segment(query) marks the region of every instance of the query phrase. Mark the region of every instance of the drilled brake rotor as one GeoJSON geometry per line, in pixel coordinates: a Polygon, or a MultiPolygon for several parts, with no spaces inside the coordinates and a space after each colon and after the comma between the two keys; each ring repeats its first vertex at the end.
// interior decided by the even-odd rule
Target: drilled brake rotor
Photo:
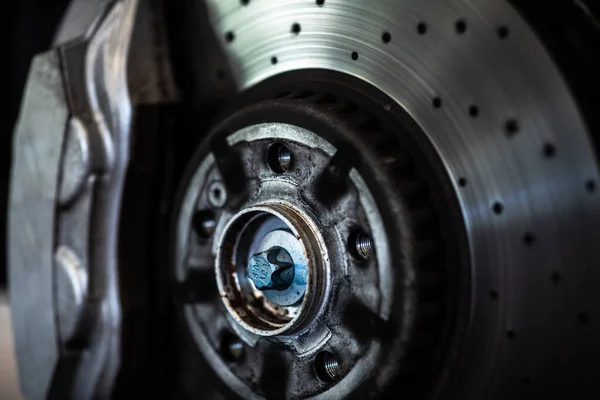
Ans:
{"type": "MultiPolygon", "coordinates": [[[[532,30],[509,3],[493,1],[379,1],[376,5],[365,1],[210,1],[206,3],[212,26],[228,62],[228,70],[218,69],[218,79],[232,79],[240,96],[230,106],[229,117],[213,131],[184,184],[186,215],[180,216],[178,246],[188,240],[190,221],[205,178],[192,178],[230,152],[236,153],[236,138],[246,132],[246,143],[256,140],[249,131],[266,141],[254,150],[259,153],[279,141],[303,154],[302,145],[323,152],[326,166],[344,144],[309,121],[317,115],[334,122],[339,117],[337,103],[341,99],[367,104],[339,119],[336,130],[362,113],[379,121],[396,117],[396,124],[380,123],[387,138],[411,137],[407,148],[388,146],[372,165],[350,152],[339,152],[366,184],[380,218],[400,219],[402,212],[382,207],[385,202],[375,194],[383,184],[402,205],[409,202],[398,188],[397,170],[383,172],[385,179],[369,178],[370,170],[383,170],[385,157],[396,157],[403,152],[427,166],[423,183],[433,195],[432,211],[439,216],[442,243],[456,251],[439,271],[445,287],[438,300],[452,320],[440,318],[436,330],[448,333],[432,345],[444,359],[426,358],[425,366],[436,371],[425,392],[444,398],[498,398],[562,396],[593,385],[588,368],[598,354],[590,349],[594,335],[589,323],[600,311],[594,287],[598,277],[599,253],[593,250],[600,220],[599,205],[594,190],[599,174],[587,129],[563,78],[532,30]],[[340,75],[350,88],[370,87],[376,95],[355,95],[336,87],[340,75]],[[588,360],[575,366],[570,361],[571,354],[587,354],[588,360]],[[289,133],[287,125],[306,131],[289,133]],[[275,124],[264,134],[262,124],[275,124]],[[288,106],[301,114],[285,114],[288,106]]],[[[326,355],[316,356],[313,377],[291,356],[284,356],[286,383],[298,373],[306,387],[285,392],[290,398],[321,395],[333,398],[349,395],[376,375],[370,394],[385,390],[389,378],[399,384],[393,392],[413,393],[411,383],[400,378],[405,365],[402,356],[387,361],[395,366],[386,372],[373,365],[359,365],[355,375],[338,347],[335,360],[322,358],[336,353],[332,348],[326,355]],[[318,365],[336,370],[336,379],[324,384],[318,365]]],[[[264,386],[252,384],[254,378],[228,363],[216,335],[212,343],[189,307],[185,320],[198,348],[228,389],[244,397],[269,395],[264,386]]],[[[225,208],[241,209],[254,203],[235,202],[236,180],[222,176],[232,169],[260,184],[264,177],[256,169],[249,173],[247,161],[214,167],[233,195],[225,208]]],[[[371,232],[379,257],[385,246],[404,248],[406,236],[371,232]]],[[[254,343],[236,321],[237,315],[226,301],[223,315],[235,316],[222,328],[242,338],[245,347],[254,343]]],[[[367,153],[378,146],[378,136],[359,124],[364,136],[351,144],[367,153]]],[[[176,263],[180,280],[185,280],[185,257],[179,254],[176,263]]],[[[312,166],[295,158],[290,171],[312,166]]],[[[376,259],[380,272],[390,267],[388,259],[376,259]]],[[[218,224],[219,215],[214,216],[217,237],[227,230],[218,224]]],[[[280,266],[266,268],[261,282],[280,266]]],[[[263,365],[250,375],[271,371],[263,365]]],[[[248,196],[260,203],[260,191],[248,196]]],[[[212,254],[219,253],[220,246],[212,244],[212,254]]],[[[260,354],[277,354],[277,347],[260,354]]],[[[259,156],[254,165],[267,162],[259,156]]],[[[318,320],[320,310],[311,316],[318,320]]]]}
{"type": "Polygon", "coordinates": [[[191,1],[73,0],[49,50],[33,58],[14,135],[7,227],[10,301],[21,388],[26,398],[159,397],[225,399],[531,399],[599,398],[600,389],[600,290],[598,164],[597,63],[589,54],[600,42],[600,27],[588,0],[558,0],[541,4],[524,0],[195,0],[191,1]],[[156,105],[175,100],[177,107],[156,105]]]}

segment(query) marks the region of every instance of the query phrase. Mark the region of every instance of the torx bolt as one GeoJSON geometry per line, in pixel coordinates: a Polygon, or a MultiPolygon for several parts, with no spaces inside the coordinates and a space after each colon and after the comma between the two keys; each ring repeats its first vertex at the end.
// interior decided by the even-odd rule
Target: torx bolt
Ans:
{"type": "Polygon", "coordinates": [[[286,250],[281,247],[274,247],[266,251],[255,254],[250,258],[247,273],[249,278],[258,290],[265,290],[269,289],[282,291],[286,289],[292,284],[294,277],[294,265],[291,256],[286,250]]]}

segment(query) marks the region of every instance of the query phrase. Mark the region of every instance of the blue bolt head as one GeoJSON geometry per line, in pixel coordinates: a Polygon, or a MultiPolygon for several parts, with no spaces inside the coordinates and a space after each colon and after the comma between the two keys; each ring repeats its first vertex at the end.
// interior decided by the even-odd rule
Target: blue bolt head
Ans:
{"type": "Polygon", "coordinates": [[[292,284],[294,277],[294,265],[291,257],[287,251],[280,247],[274,247],[266,251],[255,254],[250,258],[247,271],[248,276],[258,290],[276,290],[280,291],[285,290],[292,284]]]}
{"type": "Polygon", "coordinates": [[[275,271],[264,255],[264,253],[260,253],[252,256],[249,262],[248,271],[248,276],[252,281],[257,289],[262,290],[269,287],[271,284],[271,274],[275,271]]]}

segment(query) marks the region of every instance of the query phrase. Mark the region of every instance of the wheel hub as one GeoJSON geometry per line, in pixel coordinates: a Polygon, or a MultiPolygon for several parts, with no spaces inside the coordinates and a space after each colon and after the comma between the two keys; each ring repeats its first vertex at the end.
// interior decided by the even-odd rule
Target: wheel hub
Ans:
{"type": "Polygon", "coordinates": [[[415,371],[437,370],[436,360],[445,350],[453,329],[444,316],[454,312],[458,299],[446,289],[455,286],[460,272],[450,280],[446,275],[460,263],[448,254],[464,245],[452,237],[442,240],[440,226],[449,222],[448,217],[437,212],[431,202],[434,197],[446,205],[439,177],[423,179],[429,161],[422,160],[426,151],[410,141],[410,134],[403,132],[405,152],[385,126],[408,133],[407,118],[384,109],[385,95],[375,103],[376,93],[347,91],[345,85],[331,87],[333,93],[304,82],[302,91],[277,85],[277,100],[253,98],[217,126],[205,148],[201,148],[184,196],[179,218],[178,274],[183,281],[193,272],[209,278],[215,270],[217,290],[213,298],[187,305],[184,312],[204,358],[224,381],[241,396],[268,395],[271,388],[260,387],[266,378],[267,362],[279,364],[286,375],[279,397],[304,397],[327,393],[338,398],[362,386],[364,377],[390,366],[396,372],[411,365],[410,357],[417,357],[422,361],[415,371]],[[229,344],[224,348],[224,337],[236,337],[243,343],[245,356],[231,363],[229,344]],[[227,201],[221,208],[210,202],[211,182],[219,182],[227,201]],[[214,233],[206,237],[203,218],[214,221],[214,233]],[[389,340],[389,331],[405,338],[401,341],[389,340]],[[306,380],[318,383],[306,386],[306,380]]]}

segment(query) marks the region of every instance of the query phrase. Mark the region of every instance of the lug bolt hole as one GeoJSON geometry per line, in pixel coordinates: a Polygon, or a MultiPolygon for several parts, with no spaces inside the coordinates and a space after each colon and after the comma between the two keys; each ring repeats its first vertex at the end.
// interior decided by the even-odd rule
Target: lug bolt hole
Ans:
{"type": "Polygon", "coordinates": [[[214,212],[207,210],[200,210],[195,213],[192,219],[192,226],[197,235],[202,238],[207,239],[211,237],[215,230],[216,226],[216,220],[214,212]]]}
{"type": "Polygon", "coordinates": [[[340,364],[338,359],[334,354],[327,351],[323,351],[316,355],[314,368],[317,376],[321,381],[326,382],[332,382],[339,379],[341,374],[340,364]]]}
{"type": "Polygon", "coordinates": [[[233,335],[229,334],[224,334],[221,340],[221,354],[227,361],[232,362],[238,362],[243,358],[244,354],[244,346],[242,341],[238,338],[233,335]]]}
{"type": "Polygon", "coordinates": [[[273,143],[269,148],[267,156],[267,162],[270,168],[273,172],[281,174],[289,170],[291,166],[292,162],[292,154],[288,147],[281,143],[273,143]]]}
{"type": "Polygon", "coordinates": [[[352,232],[349,238],[349,248],[352,254],[364,260],[368,260],[372,256],[375,251],[375,248],[373,240],[370,235],[363,231],[358,230],[353,232],[352,232]]]}

